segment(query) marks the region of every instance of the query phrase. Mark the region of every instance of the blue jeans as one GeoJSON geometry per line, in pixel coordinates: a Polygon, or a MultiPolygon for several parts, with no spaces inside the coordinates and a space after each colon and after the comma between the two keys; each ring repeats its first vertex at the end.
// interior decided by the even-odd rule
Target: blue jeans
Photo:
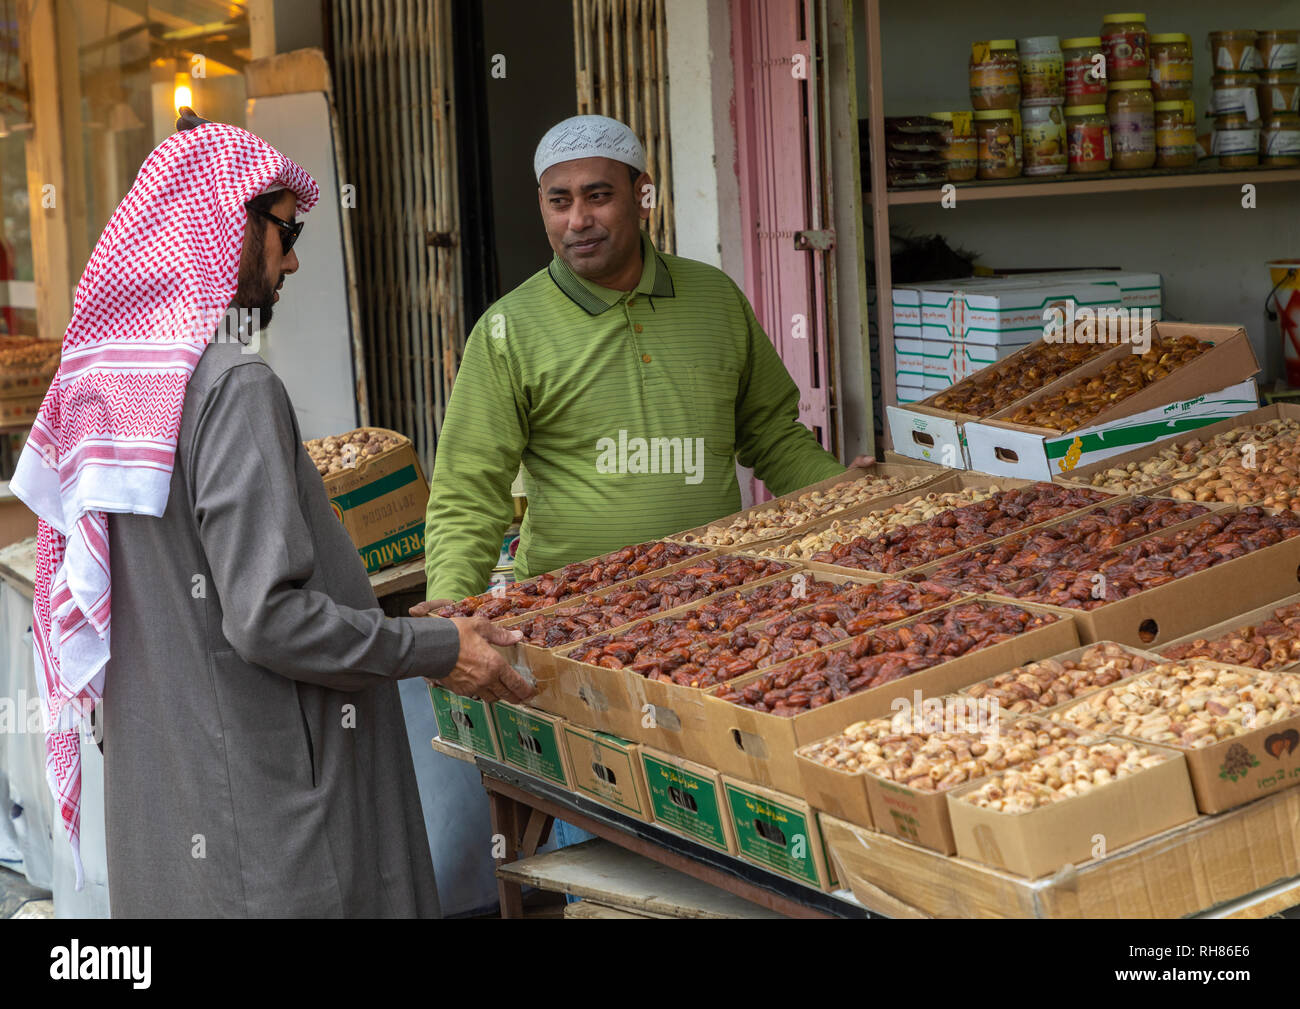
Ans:
{"type": "MultiPolygon", "coordinates": [[[[554,830],[555,844],[557,849],[571,846],[596,837],[594,834],[557,819],[554,823],[554,830]]],[[[566,903],[573,903],[581,899],[571,895],[566,895],[566,903]]]]}

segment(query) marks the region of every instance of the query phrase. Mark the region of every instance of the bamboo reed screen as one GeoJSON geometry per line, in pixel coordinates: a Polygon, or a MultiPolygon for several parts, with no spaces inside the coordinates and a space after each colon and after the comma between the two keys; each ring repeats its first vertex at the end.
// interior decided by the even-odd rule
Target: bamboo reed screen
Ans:
{"type": "Polygon", "coordinates": [[[626,123],[643,142],[647,157],[647,169],[656,187],[656,203],[649,221],[650,234],[658,249],[675,253],[675,230],[671,189],[671,168],[668,122],[667,34],[665,20],[665,0],[573,0],[574,31],[578,114],[603,114],[626,123]]]}
{"type": "Polygon", "coordinates": [[[431,473],[435,444],[464,340],[457,172],[453,137],[455,128],[450,0],[337,0],[332,4],[337,102],[344,143],[343,181],[355,185],[354,231],[359,309],[372,423],[411,437],[427,473],[431,473]]]}

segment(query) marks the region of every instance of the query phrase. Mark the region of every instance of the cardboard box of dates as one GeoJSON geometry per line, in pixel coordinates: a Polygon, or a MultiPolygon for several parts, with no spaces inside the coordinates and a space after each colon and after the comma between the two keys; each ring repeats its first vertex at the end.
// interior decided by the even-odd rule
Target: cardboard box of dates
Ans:
{"type": "Polygon", "coordinates": [[[1184,754],[1198,809],[1207,815],[1222,812],[1300,783],[1300,677],[1295,673],[1259,670],[1202,659],[1171,661],[1052,710],[1047,717],[1083,730],[1168,747],[1184,754]]]}
{"type": "Polygon", "coordinates": [[[425,517],[429,488],[410,439],[392,430],[368,427],[304,443],[323,480],[331,505],[362,557],[368,573],[423,556],[425,517]]]}
{"type": "Polygon", "coordinates": [[[1087,862],[1127,845],[1196,819],[1197,814],[1183,754],[1173,749],[1106,736],[1097,741],[1072,747],[1058,757],[1071,757],[1077,766],[1091,759],[1099,765],[1094,773],[1106,773],[1108,780],[1086,791],[1057,799],[1037,800],[1045,804],[1015,806],[1013,812],[974,804],[973,799],[997,794],[1004,776],[976,781],[952,790],[947,796],[956,855],[1032,878],[1053,874],[1066,865],[1087,862]],[[1115,763],[1132,772],[1118,776],[1111,768],[1115,763]]]}
{"type": "Polygon", "coordinates": [[[1163,343],[1178,364],[1153,381],[1150,376],[1168,370],[1159,360],[1144,361],[1127,345],[1119,345],[1049,384],[1035,397],[963,427],[971,468],[1003,476],[1047,479],[1149,443],[1256,409],[1259,397],[1253,380],[1260,368],[1244,328],[1160,322],[1149,329],[1153,352],[1163,343]],[[1191,356],[1197,350],[1192,341],[1212,346],[1191,356]],[[1115,398],[1128,382],[1133,391],[1115,398]]]}
{"type": "Polygon", "coordinates": [[[707,691],[703,699],[705,727],[702,739],[693,740],[693,746],[703,746],[708,756],[703,761],[727,774],[799,795],[803,787],[795,749],[839,731],[852,722],[890,713],[899,698],[909,704],[918,689],[925,695],[944,694],[998,672],[1075,648],[1079,643],[1073,622],[1065,612],[1015,602],[1010,608],[988,597],[976,596],[835,644],[817,653],[753,673],[707,691]],[[831,655],[846,650],[850,656],[864,648],[877,650],[853,661],[870,665],[875,673],[862,673],[868,684],[878,679],[880,685],[830,685],[809,694],[804,677],[825,668],[831,681],[844,674],[829,671],[845,661],[831,655]],[[996,628],[993,644],[988,636],[960,648],[956,639],[996,628]],[[956,655],[926,651],[926,641],[944,649],[957,648],[956,655]],[[782,699],[769,705],[765,699],[785,691],[782,699]],[[895,639],[904,646],[897,650],[887,648],[895,639]],[[775,686],[793,676],[790,687],[775,686]]]}

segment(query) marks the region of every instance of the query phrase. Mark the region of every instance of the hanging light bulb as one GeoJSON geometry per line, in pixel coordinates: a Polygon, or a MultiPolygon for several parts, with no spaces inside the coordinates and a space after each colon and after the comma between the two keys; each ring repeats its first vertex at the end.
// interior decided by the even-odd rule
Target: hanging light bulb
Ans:
{"type": "Polygon", "coordinates": [[[193,107],[193,93],[189,82],[191,78],[186,73],[176,72],[174,80],[174,109],[178,114],[182,107],[193,107]]]}

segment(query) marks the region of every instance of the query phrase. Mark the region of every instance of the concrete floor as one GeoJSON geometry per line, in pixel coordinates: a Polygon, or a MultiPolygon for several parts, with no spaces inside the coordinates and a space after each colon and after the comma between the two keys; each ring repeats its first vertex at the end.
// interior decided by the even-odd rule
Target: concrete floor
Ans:
{"type": "Polygon", "coordinates": [[[54,918],[52,895],[50,891],[34,886],[28,882],[26,878],[6,868],[0,868],[0,919],[21,918],[54,918]]]}

